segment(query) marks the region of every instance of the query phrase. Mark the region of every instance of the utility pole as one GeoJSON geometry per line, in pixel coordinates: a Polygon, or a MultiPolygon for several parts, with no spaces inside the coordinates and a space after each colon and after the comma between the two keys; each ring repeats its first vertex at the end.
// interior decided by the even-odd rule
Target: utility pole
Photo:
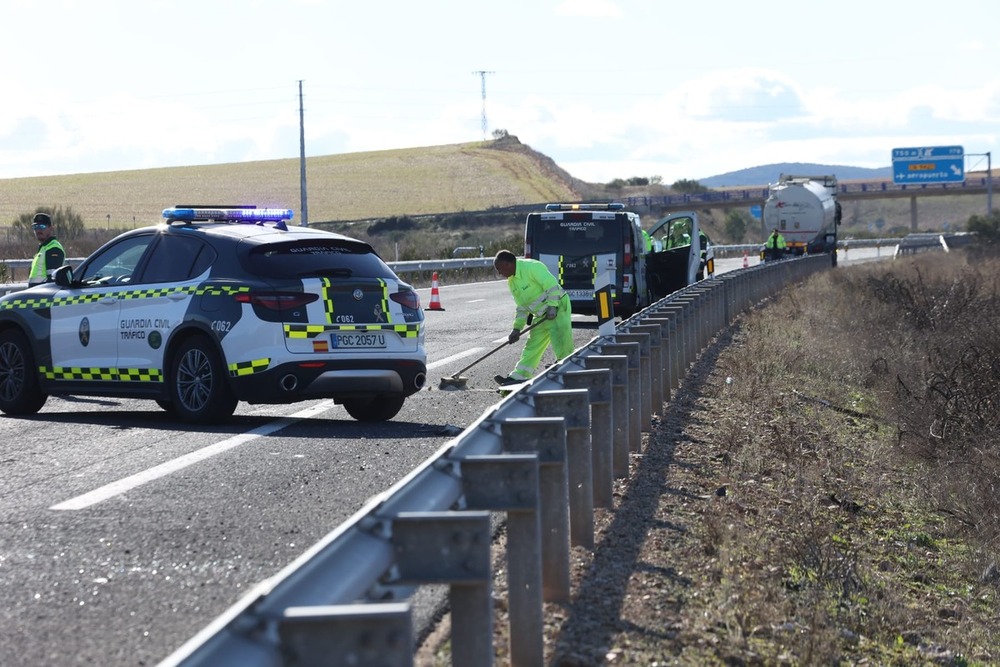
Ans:
{"type": "Polygon", "coordinates": [[[304,135],[303,80],[298,80],[299,96],[300,136],[300,190],[301,226],[308,227],[308,214],[307,197],[306,174],[306,165],[304,135]]]}
{"type": "Polygon", "coordinates": [[[986,153],[987,161],[988,180],[987,183],[987,217],[991,216],[993,211],[992,204],[992,181],[991,153],[988,150],[986,153]]]}
{"type": "Polygon", "coordinates": [[[992,204],[992,186],[993,182],[991,160],[991,152],[988,151],[981,154],[970,153],[965,155],[970,156],[985,156],[987,160],[987,174],[986,178],[987,196],[987,208],[986,215],[988,219],[992,214],[993,209],[992,204]]]}
{"type": "Polygon", "coordinates": [[[487,130],[488,128],[486,110],[486,75],[496,73],[492,71],[479,70],[472,73],[477,74],[481,77],[482,116],[481,123],[483,140],[487,140],[487,130]]]}

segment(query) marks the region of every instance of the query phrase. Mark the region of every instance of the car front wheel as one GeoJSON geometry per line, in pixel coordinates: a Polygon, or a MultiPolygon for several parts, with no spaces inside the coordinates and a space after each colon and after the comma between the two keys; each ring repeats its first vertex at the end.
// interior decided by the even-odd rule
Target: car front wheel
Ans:
{"type": "Polygon", "coordinates": [[[47,400],[47,395],[42,392],[39,385],[37,370],[30,345],[24,335],[18,331],[9,330],[0,334],[0,411],[14,415],[25,415],[37,413],[47,400]]]}
{"type": "Polygon", "coordinates": [[[222,360],[215,348],[205,338],[197,337],[184,342],[173,358],[171,377],[171,396],[172,412],[185,422],[206,424],[224,421],[232,415],[238,402],[228,384],[222,360]]]}
{"type": "Polygon", "coordinates": [[[401,409],[405,401],[403,397],[380,396],[375,398],[367,399],[352,399],[343,401],[343,405],[346,410],[354,419],[364,422],[371,422],[386,421],[393,418],[401,409]]]}

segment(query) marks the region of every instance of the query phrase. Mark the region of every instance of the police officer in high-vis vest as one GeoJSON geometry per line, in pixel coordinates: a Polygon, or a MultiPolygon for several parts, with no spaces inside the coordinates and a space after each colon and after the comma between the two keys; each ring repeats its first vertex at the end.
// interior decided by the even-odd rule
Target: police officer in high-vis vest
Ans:
{"type": "Polygon", "coordinates": [[[544,320],[529,332],[527,342],[516,367],[507,377],[497,375],[494,380],[501,385],[512,385],[529,380],[534,374],[547,347],[551,343],[554,354],[560,360],[570,355],[574,348],[571,319],[570,298],[543,262],[537,260],[517,258],[510,250],[500,250],[494,260],[494,266],[498,273],[507,279],[508,287],[516,305],[516,312],[512,330],[508,337],[508,342],[513,345],[520,337],[521,329],[525,326],[530,315],[533,321],[544,320]]]}
{"type": "Polygon", "coordinates": [[[33,260],[28,280],[28,285],[35,285],[43,283],[51,279],[51,272],[63,265],[65,261],[65,250],[61,244],[56,238],[51,218],[48,214],[41,212],[35,214],[32,220],[32,228],[39,243],[39,248],[33,260]]]}

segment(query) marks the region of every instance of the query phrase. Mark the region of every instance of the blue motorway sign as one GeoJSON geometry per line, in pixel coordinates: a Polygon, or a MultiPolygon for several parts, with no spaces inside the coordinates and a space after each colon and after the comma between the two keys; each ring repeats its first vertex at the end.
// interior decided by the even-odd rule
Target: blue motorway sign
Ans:
{"type": "Polygon", "coordinates": [[[892,153],[893,178],[894,184],[952,183],[964,181],[964,150],[962,146],[939,146],[937,147],[893,148],[892,153]]]}

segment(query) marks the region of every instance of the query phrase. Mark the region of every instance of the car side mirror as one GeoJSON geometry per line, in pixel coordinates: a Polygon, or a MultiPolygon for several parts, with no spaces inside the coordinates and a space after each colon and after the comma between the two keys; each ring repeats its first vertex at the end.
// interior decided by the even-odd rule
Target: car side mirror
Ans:
{"type": "Polygon", "coordinates": [[[71,265],[64,265],[53,271],[53,279],[56,285],[63,288],[70,287],[73,283],[73,270],[71,265]]]}

